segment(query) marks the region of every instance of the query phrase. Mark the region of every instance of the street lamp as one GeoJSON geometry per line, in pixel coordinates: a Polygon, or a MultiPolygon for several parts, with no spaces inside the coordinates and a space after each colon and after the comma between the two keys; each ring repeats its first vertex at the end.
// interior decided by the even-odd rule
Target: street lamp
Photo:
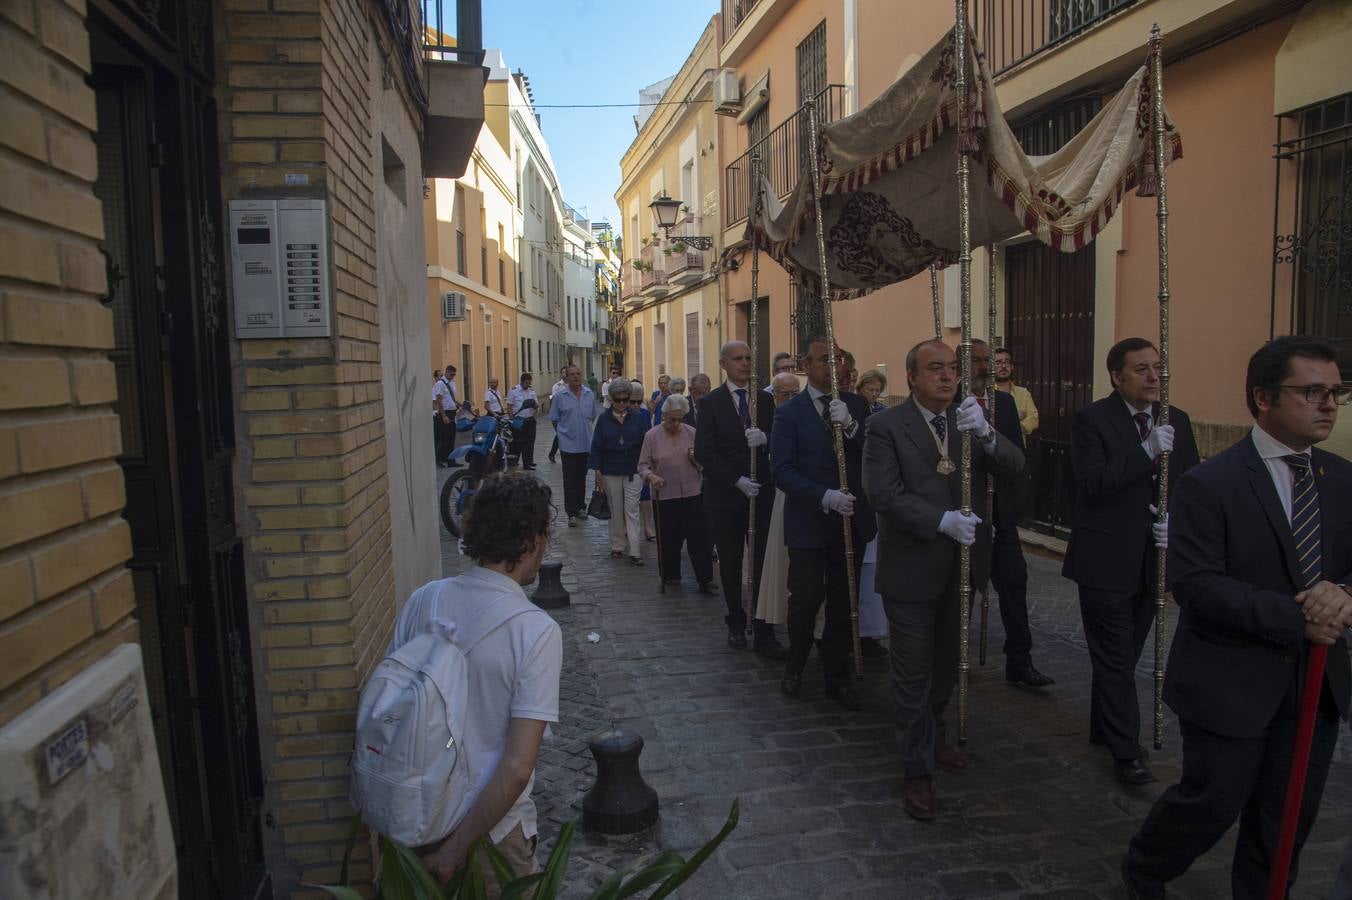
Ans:
{"type": "MultiPolygon", "coordinates": [[[[670,231],[676,224],[682,204],[680,200],[671,198],[664,191],[661,196],[655,199],[650,205],[656,225],[662,229],[667,240],[673,240],[670,235],[670,231]]],[[[709,236],[680,235],[675,240],[699,250],[708,251],[713,249],[713,238],[709,236]]]]}

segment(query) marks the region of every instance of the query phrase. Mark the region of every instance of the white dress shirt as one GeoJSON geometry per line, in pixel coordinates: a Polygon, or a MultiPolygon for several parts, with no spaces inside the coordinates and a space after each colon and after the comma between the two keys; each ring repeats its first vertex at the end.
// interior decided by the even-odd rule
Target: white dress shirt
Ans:
{"type": "Polygon", "coordinates": [[[1282,457],[1295,454],[1311,457],[1309,448],[1302,452],[1294,450],[1281,443],[1255,424],[1250,433],[1254,445],[1260,457],[1264,462],[1289,523],[1291,522],[1295,476],[1290,466],[1282,457]]]}
{"type": "Polygon", "coordinates": [[[496,415],[502,415],[506,412],[500,393],[495,389],[491,388],[484,393],[484,401],[486,412],[496,415]]]}
{"type": "Polygon", "coordinates": [[[947,458],[949,447],[949,429],[947,425],[947,411],[936,412],[927,408],[916,399],[915,404],[925,419],[926,423],[930,428],[942,456],[947,458]],[[942,440],[934,427],[932,421],[935,416],[943,416],[946,424],[942,440]]]}
{"type": "Polygon", "coordinates": [[[510,390],[508,400],[513,414],[526,419],[534,418],[538,410],[538,396],[533,388],[523,388],[519,383],[510,390]],[[528,399],[535,401],[536,405],[528,409],[522,409],[522,404],[528,399]]]}
{"type": "MultiPolygon", "coordinates": [[[[1132,418],[1133,427],[1139,429],[1135,417],[1140,414],[1144,414],[1148,417],[1147,438],[1156,425],[1156,419],[1154,413],[1154,403],[1148,404],[1146,408],[1142,410],[1135,407],[1119,394],[1119,396],[1132,418]]],[[[1148,444],[1148,440],[1143,440],[1139,443],[1143,451],[1153,460],[1155,456],[1148,444]]]]}
{"type": "MultiPolygon", "coordinates": [[[[818,390],[809,383],[806,388],[813,403],[815,409],[819,411],[824,411],[819,398],[830,395],[818,390]]],[[[844,430],[844,437],[853,437],[857,431],[859,424],[857,420],[852,420],[850,426],[844,430]]]]}

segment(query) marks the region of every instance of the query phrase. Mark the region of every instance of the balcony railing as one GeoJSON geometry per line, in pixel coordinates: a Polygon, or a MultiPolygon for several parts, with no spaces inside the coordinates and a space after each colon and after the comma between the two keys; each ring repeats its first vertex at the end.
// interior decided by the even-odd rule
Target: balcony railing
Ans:
{"type": "Polygon", "coordinates": [[[977,0],[973,5],[973,26],[977,39],[985,54],[989,69],[996,76],[1045,51],[1091,28],[1115,14],[1133,5],[1138,0],[977,0]]]}
{"type": "MultiPolygon", "coordinates": [[[[808,113],[805,105],[725,168],[725,227],[729,227],[747,218],[751,194],[750,173],[750,159],[753,152],[759,152],[762,173],[780,197],[786,196],[796,185],[807,159],[808,133],[808,113]]],[[[817,95],[818,109],[822,125],[834,122],[843,115],[845,85],[829,85],[817,95]]]]}
{"type": "Polygon", "coordinates": [[[666,269],[666,261],[661,251],[659,241],[654,241],[643,248],[641,255],[641,261],[647,265],[639,274],[639,292],[644,293],[664,293],[667,282],[666,269]]]}
{"type": "Polygon", "coordinates": [[[723,40],[726,41],[736,30],[760,0],[722,0],[722,16],[723,40]]]}
{"type": "Polygon", "coordinates": [[[701,235],[701,218],[688,214],[674,229],[670,239],[664,246],[670,253],[665,256],[665,266],[667,275],[670,280],[681,282],[688,281],[696,281],[703,276],[704,256],[702,252],[682,243],[682,237],[701,235]],[[676,251],[675,247],[685,247],[676,251]]]}

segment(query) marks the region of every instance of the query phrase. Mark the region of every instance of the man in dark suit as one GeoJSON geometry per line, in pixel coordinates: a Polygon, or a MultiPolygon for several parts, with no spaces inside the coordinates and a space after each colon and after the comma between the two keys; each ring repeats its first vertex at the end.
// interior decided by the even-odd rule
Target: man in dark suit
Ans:
{"type": "MultiPolygon", "coordinates": [[[[746,649],[746,613],[742,603],[743,560],[749,521],[749,500],[756,499],[756,536],[752,597],[758,597],[760,573],[765,551],[765,538],[773,506],[773,490],[761,490],[761,481],[769,477],[768,434],[773,418],[773,404],[762,400],[757,403],[756,417],[759,427],[752,425],[751,404],[756,401],[756,390],[750,383],[751,355],[749,346],[740,340],[726,343],[720,352],[720,366],[726,373],[725,383],[704,395],[699,405],[695,444],[696,459],[703,470],[702,501],[718,557],[721,583],[727,610],[728,645],[736,649],[746,649]],[[750,453],[753,446],[757,452],[757,479],[750,478],[750,453]]],[[[785,650],[776,638],[772,626],[753,617],[755,650],[769,659],[785,659],[785,650]]]]}
{"type": "Polygon", "coordinates": [[[1128,338],[1112,346],[1106,360],[1114,392],[1075,413],[1072,428],[1072,462],[1077,491],[1075,519],[1061,574],[1078,584],[1082,618],[1092,666],[1090,743],[1105,746],[1115,761],[1115,776],[1125,785],[1142,785],[1155,781],[1139,742],[1140,717],[1134,672],[1154,620],[1156,569],[1155,546],[1163,536],[1154,533],[1152,506],[1156,500],[1160,455],[1171,451],[1169,470],[1171,483],[1200,462],[1188,415],[1181,409],[1171,406],[1169,426],[1157,424],[1161,358],[1153,344],[1143,338],[1128,338]]]}
{"type": "Polygon", "coordinates": [[[772,452],[774,484],[785,493],[784,535],[789,561],[789,652],[781,688],[786,695],[799,696],[802,676],[810,652],[818,610],[825,604],[825,628],[819,645],[828,695],[849,710],[860,709],[861,701],[851,682],[849,664],[852,636],[843,518],[852,524],[854,577],[857,585],[866,545],[876,535],[876,520],[861,492],[861,458],[868,404],[860,395],[844,393],[832,400],[829,343],[817,336],[807,343],[804,358],[808,387],[776,410],[772,452]],[[834,423],[843,426],[847,484],[841,486],[833,433],[834,423]]]}
{"type": "MultiPolygon", "coordinates": [[[[994,509],[987,520],[994,530],[989,548],[984,546],[979,531],[983,573],[988,573],[990,585],[998,593],[999,611],[1005,634],[1003,650],[1006,659],[1005,670],[1007,682],[1039,689],[1053,684],[1054,680],[1038,671],[1031,660],[1032,638],[1027,609],[1027,568],[1018,534],[1021,500],[1024,490],[1025,473],[995,478],[994,509]]],[[[1023,453],[1027,452],[1017,406],[1012,395],[1004,391],[992,390],[994,404],[993,427],[1023,453]]],[[[992,367],[992,353],[986,341],[972,340],[972,390],[984,410],[992,367]]],[[[974,491],[984,491],[985,484],[974,485],[974,491]]],[[[984,574],[981,589],[986,591],[984,574]]]]}
{"type": "Polygon", "coordinates": [[[1248,406],[1257,423],[1248,436],[1178,481],[1168,535],[1169,571],[1174,597],[1181,609],[1169,659],[1164,698],[1178,715],[1183,742],[1182,780],[1162,793],[1131,843],[1122,868],[1130,896],[1163,897],[1165,883],[1181,875],[1240,819],[1231,875],[1233,898],[1264,898],[1286,786],[1306,659],[1313,644],[1330,645],[1288,883],[1294,884],[1299,851],[1315,820],[1338,732],[1338,717],[1347,718],[1352,685],[1345,628],[1352,626],[1352,491],[1352,463],[1313,447],[1331,433],[1340,403],[1348,399],[1332,344],[1318,338],[1284,337],[1268,343],[1250,359],[1246,384],[1248,406]]]}
{"type": "Polygon", "coordinates": [[[904,809],[916,819],[931,820],[938,814],[932,779],[937,766],[959,772],[967,766],[962,754],[945,743],[944,714],[957,677],[959,657],[960,545],[973,546],[981,525],[981,515],[961,513],[960,433],[972,432],[974,509],[984,504],[984,484],[988,470],[1006,478],[1020,472],[1025,460],[1016,446],[990,426],[974,396],[954,405],[959,380],[955,352],[941,341],[929,340],[914,346],[905,358],[910,395],[907,401],[870,417],[863,457],[864,488],[879,520],[878,564],[875,578],[889,623],[891,679],[895,698],[896,725],[905,774],[904,809]]]}

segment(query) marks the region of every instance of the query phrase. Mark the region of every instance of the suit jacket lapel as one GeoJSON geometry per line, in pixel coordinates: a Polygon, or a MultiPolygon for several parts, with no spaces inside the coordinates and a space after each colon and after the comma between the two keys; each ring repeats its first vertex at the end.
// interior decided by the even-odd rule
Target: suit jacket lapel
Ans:
{"type": "Polygon", "coordinates": [[[1249,471],[1250,483],[1281,545],[1291,581],[1299,591],[1305,587],[1300,577],[1301,570],[1289,521],[1272,481],[1271,475],[1253,443],[1251,435],[1243,439],[1243,454],[1249,471]]]}
{"type": "Polygon", "coordinates": [[[1109,405],[1110,417],[1123,440],[1128,446],[1139,446],[1141,439],[1135,422],[1125,403],[1115,391],[1108,399],[1109,405]]]}
{"type": "Polygon", "coordinates": [[[925,418],[925,414],[913,399],[908,399],[906,406],[910,413],[902,418],[902,423],[907,436],[928,464],[932,467],[938,464],[940,457],[933,432],[925,418]]]}

